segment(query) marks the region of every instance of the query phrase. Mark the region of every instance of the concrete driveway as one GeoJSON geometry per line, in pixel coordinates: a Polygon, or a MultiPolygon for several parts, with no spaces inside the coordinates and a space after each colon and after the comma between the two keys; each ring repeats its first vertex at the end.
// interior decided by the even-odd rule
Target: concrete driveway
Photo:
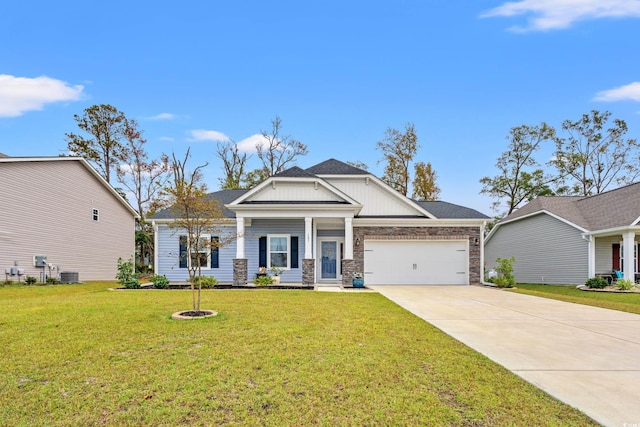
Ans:
{"type": "Polygon", "coordinates": [[[547,299],[476,286],[375,286],[373,289],[460,341],[498,363],[560,400],[579,409],[598,422],[607,426],[640,427],[640,316],[633,314],[547,299]]]}

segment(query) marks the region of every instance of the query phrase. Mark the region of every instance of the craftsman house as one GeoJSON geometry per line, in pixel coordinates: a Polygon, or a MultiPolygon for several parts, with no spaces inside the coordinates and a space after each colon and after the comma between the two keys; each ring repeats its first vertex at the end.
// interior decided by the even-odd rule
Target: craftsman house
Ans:
{"type": "MultiPolygon", "coordinates": [[[[155,271],[173,281],[185,281],[188,277],[187,268],[190,262],[201,262],[204,274],[214,276],[219,281],[241,285],[252,281],[261,267],[278,267],[284,270],[281,277],[283,283],[300,283],[304,285],[341,284],[348,287],[355,272],[361,272],[368,285],[455,284],[464,285],[481,282],[483,225],[488,218],[475,210],[440,201],[420,202],[405,197],[370,173],[331,158],[305,170],[296,166],[273,176],[249,190],[223,190],[209,195],[224,204],[227,221],[223,229],[234,236],[233,242],[201,257],[188,251],[185,232],[169,226],[174,221],[169,208],[149,218],[155,230],[155,271]]],[[[218,240],[221,236],[199,236],[218,240]]]]}

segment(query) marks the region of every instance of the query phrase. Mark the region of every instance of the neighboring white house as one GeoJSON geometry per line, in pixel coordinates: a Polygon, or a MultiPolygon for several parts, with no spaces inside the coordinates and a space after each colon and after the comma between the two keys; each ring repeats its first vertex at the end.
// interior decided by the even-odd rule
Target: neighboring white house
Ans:
{"type": "MultiPolygon", "coordinates": [[[[281,282],[299,283],[310,286],[316,284],[341,284],[348,287],[355,272],[363,273],[366,285],[433,284],[472,284],[481,282],[483,230],[488,217],[474,210],[444,202],[417,202],[402,195],[370,173],[331,158],[306,170],[295,167],[274,175],[250,190],[225,190],[210,194],[226,207],[227,226],[224,232],[236,237],[231,244],[204,254],[193,254],[186,245],[187,239],[184,231],[169,227],[174,220],[170,208],[148,218],[155,230],[155,271],[173,281],[187,281],[187,267],[193,262],[200,262],[206,275],[214,276],[220,281],[240,285],[252,281],[260,267],[276,266],[284,269],[281,282]]],[[[221,236],[199,236],[216,240],[221,236]]]]}
{"type": "Polygon", "coordinates": [[[0,157],[0,274],[9,269],[8,279],[18,280],[17,271],[41,280],[47,277],[58,277],[59,273],[78,273],[65,275],[68,279],[77,276],[80,281],[97,280],[115,280],[118,258],[129,259],[135,252],[135,221],[137,213],[84,159],[75,157],[0,157]]]}
{"type": "Polygon", "coordinates": [[[485,255],[490,269],[497,258],[515,258],[514,273],[516,281],[520,283],[583,284],[589,278],[598,275],[611,275],[614,269],[623,271],[624,277],[635,281],[638,268],[640,203],[640,182],[592,196],[540,196],[497,223],[485,240],[485,255]]]}

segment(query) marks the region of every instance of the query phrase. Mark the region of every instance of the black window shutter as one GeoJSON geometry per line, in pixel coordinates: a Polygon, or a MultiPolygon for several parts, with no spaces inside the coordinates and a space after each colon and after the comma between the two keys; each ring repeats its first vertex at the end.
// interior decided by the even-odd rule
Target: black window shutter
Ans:
{"type": "Polygon", "coordinates": [[[292,268],[299,268],[298,257],[298,236],[291,236],[291,246],[290,257],[291,255],[290,266],[292,268]]]}
{"type": "Polygon", "coordinates": [[[212,235],[211,242],[211,268],[219,268],[219,247],[216,245],[219,241],[219,237],[215,236],[214,238],[212,235]]]}
{"type": "Polygon", "coordinates": [[[267,267],[267,240],[266,236],[264,236],[259,238],[259,267],[267,267]]]}
{"type": "Polygon", "coordinates": [[[187,268],[188,253],[187,242],[187,236],[179,236],[179,268],[187,268]]]}

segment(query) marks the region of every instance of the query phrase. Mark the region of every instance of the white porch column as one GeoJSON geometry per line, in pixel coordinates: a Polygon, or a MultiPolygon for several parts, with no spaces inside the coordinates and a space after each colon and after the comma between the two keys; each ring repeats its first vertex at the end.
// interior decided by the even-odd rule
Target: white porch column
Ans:
{"type": "Polygon", "coordinates": [[[591,235],[585,237],[588,243],[588,278],[591,278],[595,277],[596,271],[595,272],[596,252],[595,237],[591,235]]]}
{"type": "Polygon", "coordinates": [[[243,217],[239,217],[236,219],[237,225],[237,239],[236,244],[237,248],[236,253],[236,259],[245,259],[245,242],[244,238],[245,232],[245,220],[243,217]]]}
{"type": "Polygon", "coordinates": [[[305,244],[304,259],[312,259],[313,255],[312,254],[312,245],[313,241],[312,236],[312,217],[305,217],[305,244]]]}
{"type": "Polygon", "coordinates": [[[353,229],[352,218],[345,217],[345,236],[344,259],[353,259],[353,229]]]}
{"type": "Polygon", "coordinates": [[[632,281],[633,282],[635,281],[634,272],[635,274],[634,261],[634,246],[635,234],[632,230],[627,232],[623,233],[624,261],[623,259],[624,273],[624,278],[632,281]]]}

